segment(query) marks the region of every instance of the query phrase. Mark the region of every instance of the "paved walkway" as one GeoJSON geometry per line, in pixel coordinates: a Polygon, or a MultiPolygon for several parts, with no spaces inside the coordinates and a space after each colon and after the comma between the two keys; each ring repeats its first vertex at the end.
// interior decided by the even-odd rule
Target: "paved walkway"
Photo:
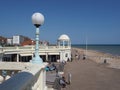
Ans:
{"type": "Polygon", "coordinates": [[[98,64],[90,60],[80,60],[78,61],[68,62],[65,67],[65,69],[66,75],[69,71],[72,75],[72,81],[71,85],[68,85],[66,89],[63,90],[120,90],[120,70],[116,69],[114,69],[108,68],[103,65],[98,64]]]}

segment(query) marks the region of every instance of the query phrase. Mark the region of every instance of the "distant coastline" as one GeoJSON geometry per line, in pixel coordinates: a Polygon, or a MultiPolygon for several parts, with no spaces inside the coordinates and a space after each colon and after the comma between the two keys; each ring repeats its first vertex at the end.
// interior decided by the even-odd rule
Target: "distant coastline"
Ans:
{"type": "MultiPolygon", "coordinates": [[[[88,44],[87,47],[88,50],[94,50],[99,52],[111,54],[115,56],[120,56],[120,44],[88,44]]],[[[84,44],[72,44],[72,47],[79,48],[86,49],[86,45],[84,44]]]]}
{"type": "MultiPolygon", "coordinates": [[[[120,46],[120,44],[88,44],[88,46],[109,46],[107,45],[111,46],[113,45],[116,46],[120,46]]],[[[87,44],[72,44],[72,46],[85,46],[87,44]]]]}

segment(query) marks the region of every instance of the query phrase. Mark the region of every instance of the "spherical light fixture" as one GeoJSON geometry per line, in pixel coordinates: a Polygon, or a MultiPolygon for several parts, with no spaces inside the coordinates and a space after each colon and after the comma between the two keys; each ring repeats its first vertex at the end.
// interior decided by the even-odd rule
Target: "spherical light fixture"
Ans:
{"type": "Polygon", "coordinates": [[[36,41],[35,47],[35,51],[34,56],[32,60],[32,63],[42,64],[43,62],[42,58],[40,58],[39,53],[39,26],[43,25],[44,21],[44,16],[40,13],[34,13],[32,16],[32,22],[35,26],[36,28],[36,32],[35,36],[36,34],[35,43],[36,41]]]}
{"type": "Polygon", "coordinates": [[[35,26],[38,27],[42,25],[43,25],[44,21],[44,16],[40,13],[34,13],[32,16],[32,21],[35,26]]]}

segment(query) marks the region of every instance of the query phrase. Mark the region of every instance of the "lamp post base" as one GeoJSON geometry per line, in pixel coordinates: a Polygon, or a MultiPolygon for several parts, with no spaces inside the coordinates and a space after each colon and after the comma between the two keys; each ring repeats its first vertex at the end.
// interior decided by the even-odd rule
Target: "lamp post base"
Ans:
{"type": "Polygon", "coordinates": [[[42,58],[41,58],[38,56],[35,57],[34,56],[31,62],[37,64],[42,64],[43,62],[42,58]]]}

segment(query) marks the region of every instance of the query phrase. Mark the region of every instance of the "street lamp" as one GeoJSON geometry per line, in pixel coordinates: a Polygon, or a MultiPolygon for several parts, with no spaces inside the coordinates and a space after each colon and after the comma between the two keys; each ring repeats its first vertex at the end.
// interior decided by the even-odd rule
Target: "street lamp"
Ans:
{"type": "Polygon", "coordinates": [[[42,64],[43,62],[42,58],[40,58],[39,53],[39,28],[42,24],[43,26],[44,20],[44,16],[40,13],[34,13],[32,16],[32,21],[34,25],[36,28],[36,36],[35,40],[36,44],[35,45],[35,52],[34,56],[32,60],[32,63],[38,63],[42,64]]]}

